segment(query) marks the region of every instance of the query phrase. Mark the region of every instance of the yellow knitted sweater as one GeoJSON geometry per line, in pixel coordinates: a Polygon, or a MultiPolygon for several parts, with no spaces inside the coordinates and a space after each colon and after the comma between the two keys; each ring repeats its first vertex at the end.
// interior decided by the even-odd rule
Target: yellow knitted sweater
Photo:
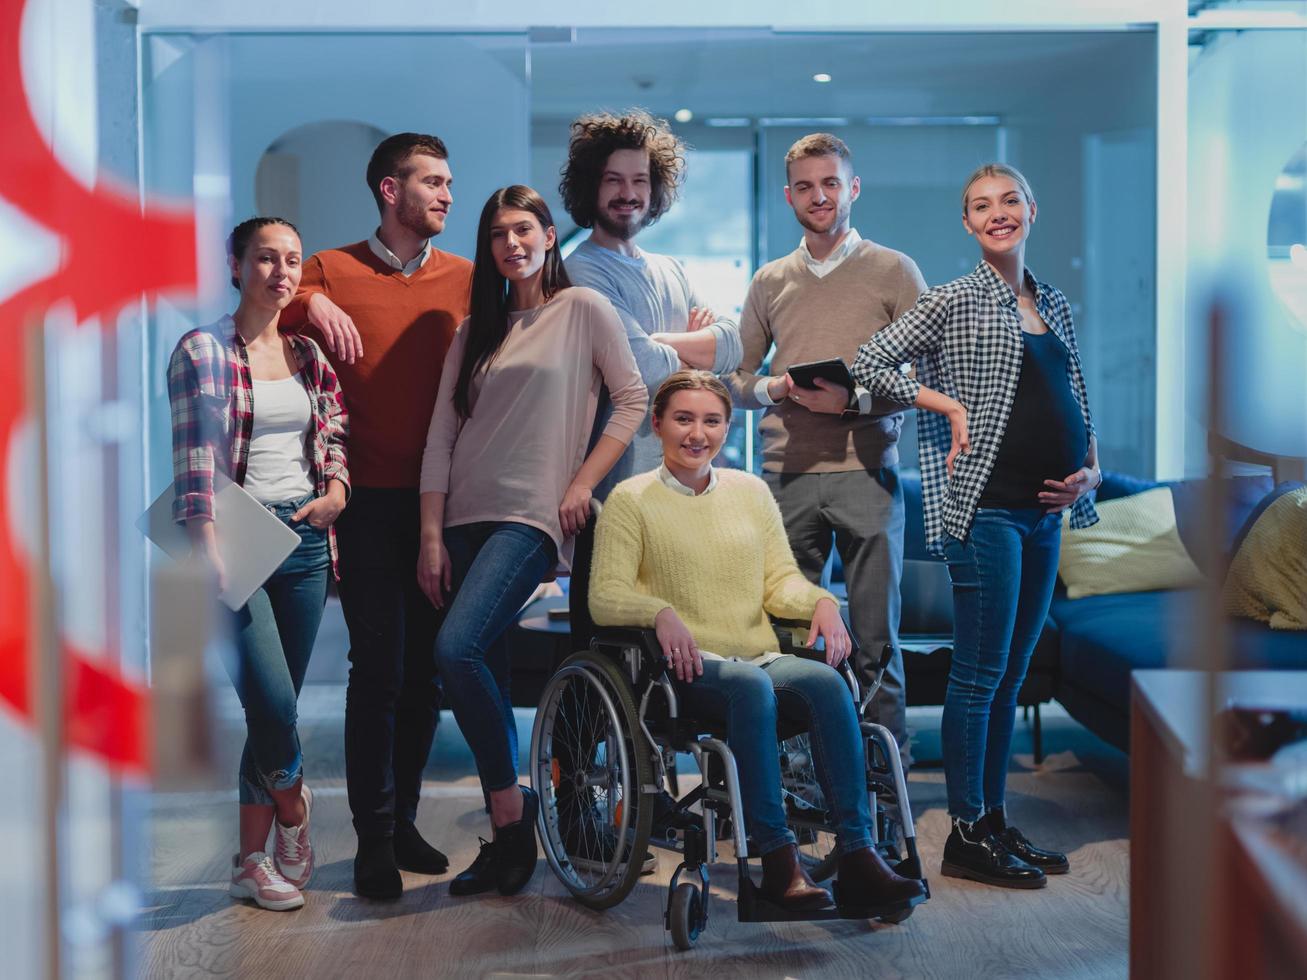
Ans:
{"type": "Polygon", "coordinates": [[[739,470],[719,469],[716,489],[698,496],[681,495],[661,483],[655,470],[626,480],[612,491],[598,520],[589,596],[590,611],[597,625],[652,628],[657,613],[670,606],[686,624],[700,649],[727,657],[754,658],[778,646],[767,616],[809,620],[819,600],[832,594],[811,584],[799,571],[790,549],[779,510],[765,482],[739,470]]]}

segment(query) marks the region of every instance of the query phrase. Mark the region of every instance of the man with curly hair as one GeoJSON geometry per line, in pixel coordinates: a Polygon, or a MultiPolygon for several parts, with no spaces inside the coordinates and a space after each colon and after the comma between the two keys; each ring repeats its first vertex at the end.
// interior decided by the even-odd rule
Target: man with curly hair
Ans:
{"type": "MultiPolygon", "coordinates": [[[[672,133],[668,124],[642,110],[630,110],[619,116],[603,112],[584,116],[573,122],[568,158],[559,187],[563,202],[576,224],[592,231],[565,262],[572,283],[593,288],[607,296],[621,317],[646,386],[652,391],[669,375],[685,365],[723,374],[737,369],[741,355],[739,328],[733,320],[713,315],[689,282],[683,266],[672,257],[643,251],[634,243],[639,232],[659,219],[674,203],[685,172],[684,144],[672,133]]],[[[646,420],[625,454],[594,494],[601,500],[616,483],[635,473],[655,468],[661,458],[661,446],[646,420]]],[[[601,409],[595,432],[601,431],[608,414],[601,409]]]]}
{"type": "MultiPolygon", "coordinates": [[[[568,159],[561,173],[560,192],[565,207],[577,225],[592,231],[564,262],[572,283],[593,288],[607,297],[620,315],[645,386],[652,392],[673,372],[688,366],[725,374],[735,371],[741,361],[740,327],[731,319],[714,316],[694,290],[682,265],[674,258],[641,250],[634,242],[639,232],[661,218],[675,202],[685,171],[685,146],[671,131],[667,122],[634,108],[619,116],[604,112],[583,116],[572,123],[568,159]]],[[[603,501],[614,486],[628,477],[654,469],[662,462],[662,446],[647,417],[623,456],[594,491],[594,498],[603,501]]],[[[593,538],[587,533],[578,539],[569,594],[571,634],[584,644],[593,626],[586,600],[593,538]]],[[[593,440],[601,432],[612,409],[604,395],[595,422],[593,440]]],[[[656,820],[669,806],[665,793],[655,806],[656,820]]],[[[655,863],[652,853],[645,855],[645,873],[651,872],[655,863]]],[[[666,830],[656,823],[655,833],[666,830]]]]}

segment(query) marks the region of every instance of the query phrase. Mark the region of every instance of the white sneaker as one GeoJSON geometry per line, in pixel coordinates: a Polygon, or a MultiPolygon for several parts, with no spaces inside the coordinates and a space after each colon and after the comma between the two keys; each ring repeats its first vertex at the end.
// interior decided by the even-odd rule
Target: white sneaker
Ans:
{"type": "Polygon", "coordinates": [[[301,908],[304,904],[304,899],[298,888],[288,882],[274,867],[272,859],[262,851],[251,854],[241,863],[237,854],[232,859],[233,871],[229,892],[232,897],[250,899],[262,908],[277,911],[301,908]]]}
{"type": "Polygon", "coordinates": [[[302,797],[304,801],[305,816],[301,826],[287,827],[275,821],[275,867],[285,880],[298,889],[305,888],[314,871],[314,856],[309,834],[312,794],[306,783],[302,785],[302,797]]]}

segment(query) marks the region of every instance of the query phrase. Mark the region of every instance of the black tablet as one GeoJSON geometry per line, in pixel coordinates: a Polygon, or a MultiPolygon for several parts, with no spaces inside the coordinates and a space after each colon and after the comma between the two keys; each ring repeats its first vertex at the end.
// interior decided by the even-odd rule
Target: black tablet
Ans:
{"type": "Polygon", "coordinates": [[[855,388],[855,383],[846,364],[839,358],[791,365],[787,371],[796,385],[803,388],[816,389],[815,379],[821,379],[834,384],[843,386],[852,400],[855,388]]]}

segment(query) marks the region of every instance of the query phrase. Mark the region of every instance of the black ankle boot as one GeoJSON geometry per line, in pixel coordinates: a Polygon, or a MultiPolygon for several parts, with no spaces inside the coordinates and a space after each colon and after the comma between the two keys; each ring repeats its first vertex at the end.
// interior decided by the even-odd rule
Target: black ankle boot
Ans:
{"type": "Polygon", "coordinates": [[[440,851],[426,842],[413,824],[403,820],[397,820],[394,835],[394,850],[396,862],[400,869],[431,875],[444,874],[448,869],[448,858],[440,851]]]}
{"type": "Polygon", "coordinates": [[[523,797],[523,809],[521,818],[515,822],[495,829],[495,843],[497,851],[495,866],[495,879],[499,892],[505,896],[516,894],[526,885],[534,872],[538,856],[535,825],[538,812],[538,795],[529,787],[520,787],[523,797]]]}
{"type": "Polygon", "coordinates": [[[1010,851],[1000,838],[993,834],[984,816],[973,825],[954,817],[951,833],[946,841],[940,872],[946,876],[963,878],[1001,887],[1028,889],[1042,888],[1047,882],[1043,871],[1025,862],[1010,851]]]}
{"type": "Polygon", "coordinates": [[[354,892],[361,897],[372,899],[396,899],[402,894],[402,881],[396,861],[392,836],[369,836],[359,838],[357,855],[354,862],[354,892]]]}

